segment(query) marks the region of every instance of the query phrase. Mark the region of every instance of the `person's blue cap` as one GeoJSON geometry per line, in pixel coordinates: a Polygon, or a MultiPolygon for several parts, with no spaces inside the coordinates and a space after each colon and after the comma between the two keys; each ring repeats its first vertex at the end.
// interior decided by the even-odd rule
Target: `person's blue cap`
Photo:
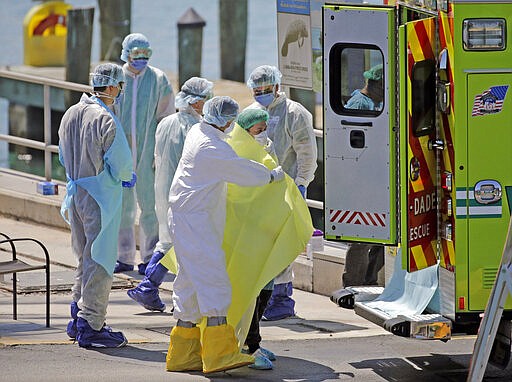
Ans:
{"type": "Polygon", "coordinates": [[[205,100],[210,99],[212,95],[213,83],[212,82],[200,77],[193,77],[184,82],[181,88],[181,91],[177,93],[175,101],[175,107],[179,109],[195,103],[201,100],[205,100]]]}
{"type": "Polygon", "coordinates": [[[221,127],[225,126],[228,122],[236,118],[238,114],[239,109],[239,105],[235,100],[228,96],[216,96],[205,102],[203,109],[203,120],[208,123],[212,124],[216,126],[221,127]]]}
{"type": "Polygon", "coordinates": [[[254,69],[251,73],[247,82],[247,86],[252,89],[259,87],[267,86],[271,85],[280,84],[282,75],[278,68],[274,66],[268,65],[263,65],[254,69]]]}
{"type": "Polygon", "coordinates": [[[124,39],[122,43],[122,49],[120,59],[125,62],[128,62],[128,58],[133,50],[137,50],[137,49],[146,51],[146,59],[151,55],[151,51],[149,42],[147,38],[143,34],[139,33],[134,33],[127,35],[124,39]]]}
{"type": "Polygon", "coordinates": [[[113,63],[104,63],[96,66],[93,73],[90,74],[90,82],[91,86],[95,87],[116,86],[120,83],[125,81],[124,73],[121,66],[113,63]]]}

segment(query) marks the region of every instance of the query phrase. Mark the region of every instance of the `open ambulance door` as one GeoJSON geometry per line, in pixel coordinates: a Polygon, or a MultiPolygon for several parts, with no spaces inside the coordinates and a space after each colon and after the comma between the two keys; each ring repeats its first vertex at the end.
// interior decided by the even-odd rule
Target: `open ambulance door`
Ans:
{"type": "Polygon", "coordinates": [[[399,27],[400,80],[400,121],[401,141],[400,148],[404,151],[401,155],[401,176],[402,192],[401,199],[407,204],[402,209],[402,242],[406,257],[407,269],[410,273],[437,264],[438,230],[437,203],[437,177],[438,171],[436,141],[436,68],[435,19],[431,17],[406,23],[399,27]]]}
{"type": "Polygon", "coordinates": [[[324,158],[325,172],[325,233],[326,239],[391,244],[397,244],[397,169],[395,99],[395,7],[371,7],[324,5],[323,12],[324,158]],[[363,89],[367,82],[372,85],[370,98],[363,89]]]}

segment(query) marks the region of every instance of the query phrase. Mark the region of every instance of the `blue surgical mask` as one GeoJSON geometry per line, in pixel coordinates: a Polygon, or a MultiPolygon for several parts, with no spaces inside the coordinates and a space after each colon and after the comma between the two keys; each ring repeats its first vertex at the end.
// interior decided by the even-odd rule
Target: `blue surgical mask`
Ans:
{"type": "Polygon", "coordinates": [[[130,62],[129,65],[136,70],[139,71],[143,70],[148,64],[148,59],[137,59],[130,62]]]}
{"type": "Polygon", "coordinates": [[[265,94],[255,96],[254,99],[263,106],[266,107],[268,107],[274,100],[274,96],[273,92],[265,94]]]}
{"type": "Polygon", "coordinates": [[[117,96],[116,96],[114,100],[114,104],[119,104],[123,102],[121,102],[122,100],[123,93],[124,92],[120,91],[117,96]]]}

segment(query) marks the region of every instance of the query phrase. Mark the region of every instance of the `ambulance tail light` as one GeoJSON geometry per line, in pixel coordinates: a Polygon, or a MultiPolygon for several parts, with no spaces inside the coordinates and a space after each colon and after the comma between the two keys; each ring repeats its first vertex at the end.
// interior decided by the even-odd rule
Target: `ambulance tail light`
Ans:
{"type": "Polygon", "coordinates": [[[452,190],[452,174],[449,172],[443,172],[441,181],[441,185],[444,190],[451,192],[452,190]]]}
{"type": "Polygon", "coordinates": [[[458,298],[458,309],[461,310],[465,310],[465,297],[462,296],[458,298]]]}
{"type": "Polygon", "coordinates": [[[452,211],[452,201],[451,199],[447,199],[446,202],[446,213],[448,217],[451,217],[453,212],[452,211]]]}
{"type": "Polygon", "coordinates": [[[505,34],[506,28],[505,19],[466,19],[463,23],[463,42],[465,50],[504,50],[506,46],[506,39],[505,34]]]}
{"type": "Polygon", "coordinates": [[[441,231],[442,238],[448,241],[452,241],[452,233],[453,229],[452,228],[452,224],[448,222],[444,222],[442,225],[442,233],[441,231]]]}

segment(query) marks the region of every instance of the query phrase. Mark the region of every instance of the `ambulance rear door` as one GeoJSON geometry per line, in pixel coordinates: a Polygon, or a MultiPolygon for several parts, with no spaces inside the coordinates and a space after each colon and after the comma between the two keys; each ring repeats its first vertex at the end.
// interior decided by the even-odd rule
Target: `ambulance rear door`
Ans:
{"type": "Polygon", "coordinates": [[[400,81],[400,121],[402,160],[401,165],[403,169],[401,183],[406,186],[402,188],[402,199],[407,203],[402,210],[403,241],[407,250],[406,260],[407,270],[411,272],[437,264],[438,243],[437,178],[439,172],[437,160],[438,152],[436,145],[437,132],[436,113],[436,25],[433,16],[409,22],[399,27],[399,33],[400,81]]]}
{"type": "Polygon", "coordinates": [[[327,239],[392,244],[397,242],[397,169],[395,105],[395,7],[371,7],[324,5],[323,12],[324,161],[325,169],[325,234],[327,239]],[[365,86],[371,80],[372,89],[371,97],[366,95],[365,86]],[[359,97],[360,103],[352,102],[354,96],[359,97]],[[379,91],[375,85],[380,80],[379,91]]]}

